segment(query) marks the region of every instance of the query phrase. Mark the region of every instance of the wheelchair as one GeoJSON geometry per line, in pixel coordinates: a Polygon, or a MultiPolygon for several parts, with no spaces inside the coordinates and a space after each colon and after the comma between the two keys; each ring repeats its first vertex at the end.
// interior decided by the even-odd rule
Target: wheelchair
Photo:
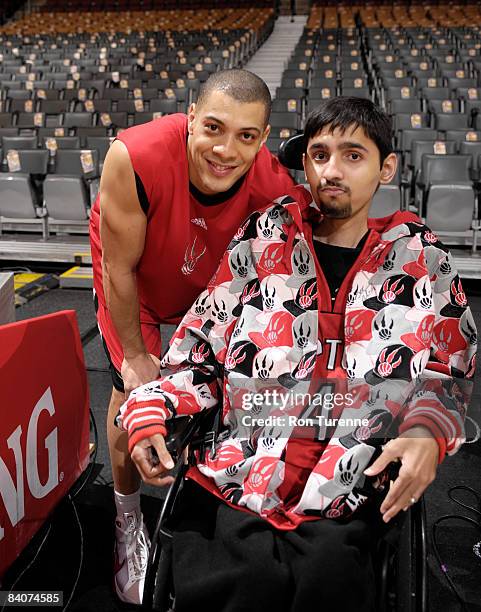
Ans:
{"type": "MultiPolygon", "coordinates": [[[[172,534],[170,526],[175,510],[176,501],[182,490],[182,484],[187,471],[195,462],[194,451],[198,452],[202,458],[208,447],[213,450],[220,424],[220,410],[216,407],[190,416],[180,417],[167,424],[166,446],[176,463],[176,477],[167,492],[152,539],[145,582],[142,606],[144,610],[160,612],[175,612],[175,596],[173,584],[171,557],[172,534]]],[[[427,573],[427,547],[425,502],[422,498],[407,511],[398,536],[394,541],[388,537],[381,540],[374,559],[377,595],[376,608],[377,612],[428,612],[427,573]]]]}

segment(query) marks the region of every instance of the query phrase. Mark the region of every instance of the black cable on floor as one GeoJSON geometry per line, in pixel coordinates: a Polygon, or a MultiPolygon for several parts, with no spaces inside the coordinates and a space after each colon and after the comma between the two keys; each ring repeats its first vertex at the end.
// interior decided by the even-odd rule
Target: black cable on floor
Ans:
{"type": "Polygon", "coordinates": [[[83,531],[81,523],[76,506],[73,500],[73,498],[69,493],[68,498],[71,503],[77,523],[79,529],[80,543],[79,561],[79,565],[76,577],[68,599],[61,612],[65,612],[70,604],[72,600],[76,590],[81,574],[83,565],[84,553],[84,542],[83,531]]]}
{"type": "MultiPolygon", "coordinates": [[[[470,523],[481,530],[481,497],[475,490],[470,487],[463,485],[459,485],[449,489],[448,495],[452,501],[480,517],[475,519],[465,515],[450,514],[442,516],[435,521],[432,526],[432,532],[433,550],[441,571],[445,577],[451,590],[465,612],[469,612],[467,605],[450,575],[448,565],[442,560],[437,543],[437,532],[440,524],[448,520],[454,519],[470,523]],[[457,490],[465,490],[471,493],[477,502],[478,508],[465,503],[454,497],[453,492],[457,490]]],[[[473,553],[481,558],[481,541],[473,545],[473,553]]]]}
{"type": "Polygon", "coordinates": [[[12,592],[21,579],[33,565],[38,557],[51,531],[52,524],[49,522],[45,535],[42,540],[33,558],[17,577],[12,584],[9,589],[3,605],[0,611],[3,612],[7,603],[8,599],[8,595],[12,592]]]}

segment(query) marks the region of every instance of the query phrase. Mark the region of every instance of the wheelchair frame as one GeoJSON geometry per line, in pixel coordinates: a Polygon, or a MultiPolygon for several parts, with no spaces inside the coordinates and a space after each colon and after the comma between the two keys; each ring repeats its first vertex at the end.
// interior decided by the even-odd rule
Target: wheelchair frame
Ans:
{"type": "MultiPolygon", "coordinates": [[[[168,523],[173,514],[175,503],[181,491],[184,478],[190,466],[195,464],[194,451],[198,450],[202,458],[207,446],[215,453],[214,444],[220,421],[220,410],[216,407],[191,416],[179,417],[167,423],[168,429],[166,439],[167,448],[176,462],[176,478],[169,488],[153,535],[144,587],[142,606],[143,610],[162,612],[174,612],[175,599],[170,559],[171,534],[168,523]]],[[[396,545],[384,539],[380,540],[378,554],[375,559],[377,599],[376,612],[428,612],[427,571],[427,545],[426,516],[424,499],[422,498],[409,509],[396,545]]]]}

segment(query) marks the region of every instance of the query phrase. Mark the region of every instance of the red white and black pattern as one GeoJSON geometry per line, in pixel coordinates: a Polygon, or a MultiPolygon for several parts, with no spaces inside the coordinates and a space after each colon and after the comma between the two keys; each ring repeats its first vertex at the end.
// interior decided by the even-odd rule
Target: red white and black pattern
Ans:
{"type": "Polygon", "coordinates": [[[208,455],[189,475],[230,504],[255,512],[282,529],[292,529],[302,521],[318,517],[347,517],[368,499],[370,489],[362,473],[380,447],[379,427],[389,428],[394,423],[401,432],[418,423],[429,427],[440,445],[440,459],[457,450],[462,440],[462,402],[457,402],[455,379],[473,377],[477,337],[475,324],[450,253],[415,215],[401,212],[384,219],[372,220],[367,255],[359,264],[346,294],[339,339],[318,336],[322,333],[325,301],[306,224],[316,212],[310,193],[297,187],[294,197],[279,198],[267,211],[253,214],[238,230],[207,289],[198,297],[176,331],[164,360],[161,379],[135,390],[119,412],[118,424],[129,431],[130,447],[153,432],[164,433],[164,419],[209,408],[222,399],[225,432],[213,458],[208,455]],[[348,434],[335,428],[328,432],[328,443],[306,482],[298,505],[286,509],[277,491],[284,478],[283,454],[289,437],[270,428],[243,438],[238,405],[233,406],[234,388],[257,389],[264,382],[286,392],[303,383],[307,389],[315,372],[316,376],[342,378],[357,398],[353,406],[344,410],[342,417],[367,418],[368,424],[348,434]],[[437,378],[422,394],[413,383],[423,377],[437,378]],[[441,385],[450,380],[448,393],[441,385]],[[322,361],[322,370],[315,368],[322,361]]]}

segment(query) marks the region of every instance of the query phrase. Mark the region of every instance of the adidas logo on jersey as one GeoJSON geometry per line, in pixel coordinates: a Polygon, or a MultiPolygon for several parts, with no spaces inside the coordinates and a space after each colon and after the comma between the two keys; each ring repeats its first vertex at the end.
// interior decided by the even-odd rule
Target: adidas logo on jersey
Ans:
{"type": "Polygon", "coordinates": [[[204,218],[194,218],[190,220],[192,223],[201,227],[206,230],[207,230],[207,226],[204,218]]]}

